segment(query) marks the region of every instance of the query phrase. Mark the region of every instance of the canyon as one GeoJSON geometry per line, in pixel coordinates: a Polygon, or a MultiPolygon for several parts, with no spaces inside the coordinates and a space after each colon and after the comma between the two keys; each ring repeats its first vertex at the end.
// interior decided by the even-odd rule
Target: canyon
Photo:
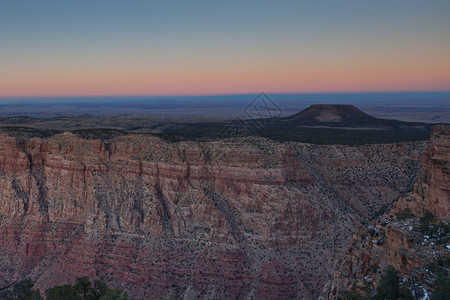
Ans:
{"type": "Polygon", "coordinates": [[[318,145],[296,142],[279,142],[261,137],[240,137],[211,141],[170,141],[151,134],[124,134],[109,138],[85,137],[69,132],[43,137],[16,135],[10,130],[0,134],[0,287],[30,276],[42,292],[52,285],[69,282],[79,275],[97,278],[126,290],[137,299],[161,298],[288,298],[311,299],[319,296],[324,285],[332,278],[334,261],[345,251],[347,240],[361,221],[413,188],[428,141],[418,141],[392,144],[348,145],[318,145]]]}
{"type": "Polygon", "coordinates": [[[449,290],[450,225],[450,126],[436,126],[432,132],[430,148],[423,155],[423,165],[413,189],[397,199],[382,212],[365,224],[360,226],[350,239],[348,248],[335,265],[332,279],[326,284],[320,299],[340,299],[350,291],[362,299],[374,297],[384,270],[388,265],[396,269],[401,280],[401,287],[408,289],[414,299],[430,299],[430,293],[439,289],[439,284],[446,290],[446,294],[431,299],[444,299],[448,297],[449,290]]]}

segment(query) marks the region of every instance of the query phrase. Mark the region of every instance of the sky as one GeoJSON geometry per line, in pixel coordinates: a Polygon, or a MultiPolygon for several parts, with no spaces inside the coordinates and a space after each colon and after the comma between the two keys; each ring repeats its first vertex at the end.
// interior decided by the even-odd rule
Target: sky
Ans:
{"type": "Polygon", "coordinates": [[[263,91],[270,93],[325,93],[423,91],[450,91],[450,1],[446,0],[312,1],[263,1],[218,1],[82,0],[41,0],[37,1],[15,0],[0,0],[0,97],[42,96],[159,95],[198,95],[256,93],[263,91]]]}

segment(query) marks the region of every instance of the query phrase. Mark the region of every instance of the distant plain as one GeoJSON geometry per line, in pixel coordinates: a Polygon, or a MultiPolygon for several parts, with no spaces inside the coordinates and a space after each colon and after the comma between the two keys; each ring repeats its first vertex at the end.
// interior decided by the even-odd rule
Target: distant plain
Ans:
{"type": "MultiPolygon", "coordinates": [[[[232,119],[238,116],[242,118],[249,118],[243,112],[246,106],[258,97],[258,93],[241,95],[185,96],[167,96],[71,97],[7,98],[0,98],[0,117],[23,116],[46,118],[66,116],[70,117],[88,115],[92,117],[109,116],[123,116],[144,117],[156,122],[167,121],[216,121],[232,119]]],[[[286,116],[294,114],[313,104],[350,104],[354,105],[363,111],[378,118],[393,119],[411,122],[442,123],[450,123],[450,92],[424,92],[422,93],[360,93],[338,94],[268,94],[272,102],[279,107],[279,116],[286,116]]]]}

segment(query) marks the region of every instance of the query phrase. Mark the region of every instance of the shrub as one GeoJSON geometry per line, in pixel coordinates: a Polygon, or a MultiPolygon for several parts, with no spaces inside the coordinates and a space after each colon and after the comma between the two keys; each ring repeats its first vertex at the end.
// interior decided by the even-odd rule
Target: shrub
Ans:
{"type": "Polygon", "coordinates": [[[374,299],[384,300],[385,299],[389,300],[394,299],[403,299],[408,300],[413,298],[411,291],[405,287],[400,285],[400,281],[397,270],[392,266],[388,266],[384,271],[384,275],[382,276],[378,285],[377,291],[374,299]]]}
{"type": "Polygon", "coordinates": [[[342,294],[340,298],[340,299],[345,300],[362,300],[366,299],[363,294],[355,289],[355,287],[354,286],[351,290],[345,291],[342,294]]]}
{"type": "Polygon", "coordinates": [[[377,218],[381,216],[385,213],[386,213],[389,207],[388,205],[385,205],[381,207],[377,212],[372,215],[373,220],[374,219],[377,218]]]}
{"type": "Polygon", "coordinates": [[[425,235],[427,235],[434,239],[441,244],[446,243],[450,241],[450,225],[441,221],[438,223],[431,223],[437,219],[431,212],[427,210],[424,215],[420,220],[420,231],[425,235]]]}
{"type": "Polygon", "coordinates": [[[437,274],[441,271],[446,268],[447,270],[450,266],[450,257],[446,256],[438,256],[431,262],[426,265],[425,268],[431,272],[437,274]]]}
{"type": "Polygon", "coordinates": [[[48,289],[45,294],[46,294],[46,299],[49,300],[79,300],[78,294],[73,286],[69,284],[66,284],[61,286],[57,285],[48,289]]]}
{"type": "Polygon", "coordinates": [[[371,265],[370,272],[373,273],[377,273],[380,267],[378,266],[380,265],[373,265],[372,267],[371,265]]]}
{"type": "Polygon", "coordinates": [[[31,279],[26,279],[16,283],[8,287],[0,289],[0,299],[11,299],[32,300],[41,300],[43,299],[40,294],[39,290],[33,290],[34,284],[31,279]]]}
{"type": "Polygon", "coordinates": [[[431,295],[430,299],[433,300],[445,300],[450,299],[450,280],[448,272],[442,271],[438,274],[438,275],[434,283],[434,289],[431,295]]]}
{"type": "Polygon", "coordinates": [[[437,224],[433,224],[429,226],[429,235],[434,239],[440,244],[447,243],[450,239],[450,225],[446,224],[441,221],[437,224]]]}
{"type": "Polygon", "coordinates": [[[74,285],[69,284],[61,285],[57,285],[53,287],[46,290],[46,294],[47,300],[126,300],[130,299],[127,294],[127,293],[117,288],[111,288],[106,285],[103,281],[99,280],[94,281],[93,286],[88,277],[77,277],[74,285]]]}
{"type": "Polygon", "coordinates": [[[398,219],[401,220],[402,220],[414,217],[414,215],[411,210],[410,208],[406,208],[402,210],[395,214],[398,219]]]}
{"type": "Polygon", "coordinates": [[[420,228],[422,232],[426,231],[431,222],[434,221],[435,217],[429,210],[426,210],[423,217],[420,218],[420,228]]]}

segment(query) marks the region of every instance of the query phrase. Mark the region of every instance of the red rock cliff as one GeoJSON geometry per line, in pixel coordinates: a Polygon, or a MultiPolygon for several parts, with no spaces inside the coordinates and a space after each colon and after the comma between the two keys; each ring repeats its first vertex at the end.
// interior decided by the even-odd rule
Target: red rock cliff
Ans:
{"type": "Polygon", "coordinates": [[[450,235],[449,229],[450,207],[450,126],[437,126],[432,133],[430,148],[425,152],[421,172],[412,192],[404,195],[395,201],[387,211],[358,229],[350,241],[348,248],[336,264],[333,279],[325,286],[321,299],[338,299],[346,292],[351,290],[356,291],[363,295],[370,291],[370,297],[374,295],[384,268],[389,265],[394,267],[399,273],[403,285],[410,290],[415,299],[427,299],[435,286],[438,270],[442,268],[448,270],[450,251],[450,235]],[[424,215],[428,210],[436,217],[427,226],[424,215]]]}
{"type": "Polygon", "coordinates": [[[345,241],[355,224],[375,210],[396,198],[400,192],[412,188],[424,143],[409,143],[397,145],[345,146],[323,146],[295,143],[277,143],[263,139],[249,138],[207,143],[182,142],[169,144],[158,138],[144,135],[128,135],[109,140],[86,140],[69,133],[45,138],[21,138],[0,134],[0,285],[31,276],[42,290],[83,275],[99,278],[130,291],[136,298],[163,297],[234,297],[282,298],[295,297],[309,299],[317,295],[328,278],[335,257],[341,253],[345,241]]]}

